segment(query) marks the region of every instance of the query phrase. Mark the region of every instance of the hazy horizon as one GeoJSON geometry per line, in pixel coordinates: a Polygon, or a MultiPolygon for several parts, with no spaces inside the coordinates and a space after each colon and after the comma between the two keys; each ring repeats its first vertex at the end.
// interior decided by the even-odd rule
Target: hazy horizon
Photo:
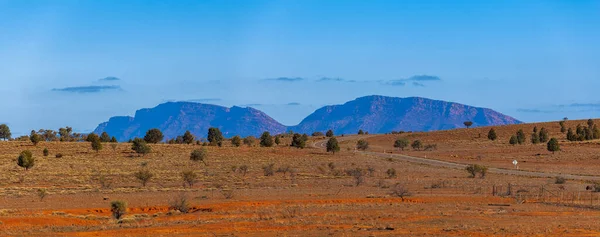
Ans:
{"type": "Polygon", "coordinates": [[[42,128],[55,129],[69,125],[79,132],[89,132],[113,116],[131,116],[140,108],[151,108],[168,101],[193,101],[230,107],[249,105],[264,112],[285,125],[294,125],[323,105],[340,104],[367,95],[402,97],[416,96],[492,109],[525,122],[532,122],[599,117],[600,101],[594,97],[599,81],[600,33],[600,1],[513,1],[491,2],[469,1],[306,1],[298,2],[276,1],[238,1],[233,4],[217,1],[181,1],[166,3],[155,1],[0,1],[0,61],[1,92],[5,99],[0,102],[0,123],[8,123],[15,137],[42,128]]]}

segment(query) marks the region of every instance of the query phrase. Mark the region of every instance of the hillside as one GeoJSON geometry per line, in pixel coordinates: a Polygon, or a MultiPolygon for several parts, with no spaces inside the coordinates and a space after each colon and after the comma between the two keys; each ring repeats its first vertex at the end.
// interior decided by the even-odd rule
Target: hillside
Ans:
{"type": "MultiPolygon", "coordinates": [[[[370,136],[366,139],[369,143],[371,151],[385,151],[420,157],[456,162],[466,164],[475,163],[493,167],[513,169],[512,161],[517,160],[521,170],[590,175],[596,175],[600,162],[600,140],[593,140],[577,142],[567,141],[566,134],[561,133],[558,120],[553,122],[533,123],[522,124],[441,131],[378,135],[370,136]],[[534,127],[547,129],[550,138],[558,139],[561,151],[554,153],[547,151],[546,143],[531,144],[531,138],[534,127]],[[397,138],[406,138],[411,142],[419,139],[424,145],[431,144],[436,144],[436,149],[430,151],[414,150],[409,146],[402,152],[392,146],[397,138]],[[519,129],[523,130],[526,136],[526,142],[522,145],[510,145],[509,140],[519,129]],[[488,132],[493,127],[497,134],[497,140],[492,141],[487,138],[488,132]]],[[[570,120],[565,123],[565,127],[575,129],[577,125],[587,126],[587,120],[570,120]]],[[[348,147],[355,147],[355,141],[349,141],[342,145],[348,147]]],[[[596,119],[594,124],[600,124],[600,120],[596,119]]]]}
{"type": "Polygon", "coordinates": [[[317,110],[302,121],[299,125],[290,127],[291,130],[303,133],[310,133],[314,131],[325,131],[331,128],[337,134],[354,134],[360,129],[373,133],[387,133],[393,131],[424,131],[445,130],[464,127],[463,122],[472,121],[475,127],[495,125],[518,124],[522,122],[487,108],[481,108],[455,103],[416,97],[402,98],[379,96],[365,96],[341,105],[326,106],[317,110]]]}
{"type": "Polygon", "coordinates": [[[107,122],[100,124],[93,132],[99,134],[105,131],[111,135],[116,137],[119,141],[123,141],[136,137],[143,137],[147,130],[154,128],[159,128],[163,133],[166,139],[174,138],[184,133],[187,129],[198,138],[206,137],[207,133],[209,127],[218,127],[223,133],[224,137],[231,137],[236,135],[245,136],[259,136],[262,132],[267,131],[275,134],[284,132],[287,128],[273,119],[261,111],[251,108],[232,107],[228,108],[220,106],[206,104],[186,102],[168,102],[153,108],[137,110],[134,117],[113,117],[107,122]]]}

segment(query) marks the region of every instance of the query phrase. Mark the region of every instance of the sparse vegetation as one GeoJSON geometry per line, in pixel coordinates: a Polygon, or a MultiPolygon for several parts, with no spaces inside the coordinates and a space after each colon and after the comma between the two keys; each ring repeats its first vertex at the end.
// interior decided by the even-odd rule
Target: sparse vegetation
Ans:
{"type": "Polygon", "coordinates": [[[400,150],[404,151],[404,147],[405,148],[409,145],[410,141],[408,139],[404,138],[398,138],[394,143],[394,147],[399,149],[400,150]]]}
{"type": "Polygon", "coordinates": [[[266,131],[261,135],[260,140],[260,146],[263,147],[271,147],[275,144],[274,143],[273,139],[269,132],[266,131]]]}
{"type": "Polygon", "coordinates": [[[223,143],[224,138],[219,128],[214,127],[210,127],[208,131],[207,140],[208,140],[210,145],[213,146],[222,146],[222,141],[223,143]]]}
{"type": "Polygon", "coordinates": [[[301,135],[297,133],[295,133],[292,137],[292,141],[290,146],[298,148],[305,148],[306,144],[306,142],[305,138],[301,135]]]}
{"type": "Polygon", "coordinates": [[[275,172],[275,164],[271,163],[271,164],[266,165],[262,167],[264,175],[265,176],[273,176],[275,172]]]}
{"type": "Polygon", "coordinates": [[[517,136],[513,135],[510,137],[509,144],[514,145],[518,144],[518,141],[517,136]]]}
{"type": "Polygon", "coordinates": [[[520,128],[517,132],[516,136],[517,140],[517,143],[520,144],[524,144],[526,140],[526,136],[523,130],[521,129],[520,128]]]}
{"type": "Polygon", "coordinates": [[[187,171],[183,171],[181,175],[184,182],[184,186],[185,188],[186,183],[188,187],[192,188],[195,183],[197,182],[198,176],[193,170],[185,170],[187,171]]]}
{"type": "Polygon", "coordinates": [[[331,137],[328,141],[326,145],[326,148],[327,152],[332,152],[334,154],[340,151],[340,147],[336,138],[335,137],[331,137]]]}
{"type": "Polygon", "coordinates": [[[390,190],[392,191],[391,194],[395,196],[400,197],[403,202],[404,200],[404,198],[411,195],[408,189],[403,185],[398,183],[390,190]]]}
{"type": "Polygon", "coordinates": [[[555,153],[556,151],[560,151],[560,146],[558,140],[556,138],[552,138],[547,144],[547,150],[552,152],[555,153]]]}
{"type": "Polygon", "coordinates": [[[255,138],[253,136],[249,136],[243,139],[243,143],[248,146],[252,146],[254,144],[255,138]]]}
{"type": "Polygon", "coordinates": [[[556,176],[558,177],[555,177],[555,184],[565,184],[566,182],[566,178],[560,176],[556,176]]]}
{"type": "Polygon", "coordinates": [[[368,149],[369,145],[367,141],[363,139],[359,139],[361,140],[358,140],[356,147],[359,151],[360,150],[364,151],[368,149]]]}
{"type": "Polygon", "coordinates": [[[242,140],[240,136],[237,135],[235,136],[231,139],[231,144],[236,147],[237,147],[241,146],[242,140]]]}
{"type": "Polygon", "coordinates": [[[162,141],[164,137],[162,132],[157,128],[154,128],[147,131],[145,136],[143,140],[148,143],[152,143],[154,144],[158,143],[162,141]]]}
{"type": "Polygon", "coordinates": [[[122,216],[126,214],[127,208],[127,203],[123,201],[115,200],[117,201],[112,201],[110,206],[112,214],[115,219],[119,220],[123,217],[122,216]]]}
{"type": "Polygon", "coordinates": [[[48,194],[47,190],[43,188],[41,188],[37,190],[37,196],[39,197],[40,201],[44,201],[43,200],[48,194]]]}
{"type": "Polygon", "coordinates": [[[333,137],[334,136],[334,132],[332,130],[328,130],[326,133],[326,137],[333,137]]]}
{"type": "Polygon", "coordinates": [[[487,173],[488,168],[484,166],[476,164],[471,164],[466,167],[466,171],[469,173],[471,178],[475,178],[479,173],[481,178],[485,178],[485,176],[487,173]]]}
{"type": "Polygon", "coordinates": [[[132,150],[133,150],[138,154],[145,155],[151,152],[151,150],[150,146],[148,146],[145,140],[139,138],[135,138],[132,142],[132,150]]]}
{"type": "Polygon", "coordinates": [[[35,165],[35,159],[32,154],[31,151],[27,150],[23,151],[22,151],[18,157],[17,161],[17,165],[21,167],[25,168],[25,170],[29,170],[31,168],[35,165]]]}
{"type": "Polygon", "coordinates": [[[0,139],[6,140],[11,139],[11,135],[12,135],[9,127],[5,124],[0,124],[0,139]]]}
{"type": "Polygon", "coordinates": [[[170,207],[168,207],[172,210],[176,210],[181,212],[182,213],[188,213],[190,209],[190,205],[186,196],[185,193],[180,193],[180,194],[173,198],[170,203],[170,207]]]}
{"type": "Polygon", "coordinates": [[[37,145],[41,140],[41,138],[39,134],[38,134],[33,131],[32,130],[33,134],[31,135],[30,136],[30,140],[33,144],[34,146],[38,146],[37,145]]]}
{"type": "Polygon", "coordinates": [[[134,173],[134,177],[139,180],[143,187],[145,187],[152,177],[155,176],[148,170],[144,169],[134,173]]]}
{"type": "Polygon", "coordinates": [[[423,147],[423,143],[419,140],[415,140],[411,145],[411,146],[414,150],[418,150],[420,151],[423,147]]]}
{"type": "Polygon", "coordinates": [[[394,168],[389,168],[386,172],[388,178],[395,178],[397,176],[396,171],[394,168]]]}
{"type": "Polygon", "coordinates": [[[195,161],[200,161],[207,165],[206,161],[208,154],[208,152],[205,147],[201,149],[196,149],[191,152],[190,156],[190,160],[195,161]]]}
{"type": "Polygon", "coordinates": [[[471,121],[465,121],[463,124],[468,128],[470,128],[473,124],[473,122],[471,121]]]}
{"type": "Polygon", "coordinates": [[[188,130],[189,131],[186,131],[182,137],[182,142],[186,144],[193,144],[195,140],[195,136],[188,130]]]}
{"type": "Polygon", "coordinates": [[[355,169],[348,170],[347,173],[349,176],[353,177],[355,181],[355,185],[358,186],[364,182],[365,171],[364,171],[360,168],[353,168],[355,169]]]}

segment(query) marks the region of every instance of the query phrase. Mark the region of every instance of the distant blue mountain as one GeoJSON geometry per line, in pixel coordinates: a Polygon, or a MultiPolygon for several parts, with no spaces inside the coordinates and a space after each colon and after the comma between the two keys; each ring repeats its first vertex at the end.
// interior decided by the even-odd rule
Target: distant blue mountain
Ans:
{"type": "Polygon", "coordinates": [[[154,128],[160,129],[163,133],[166,139],[171,139],[183,134],[188,130],[198,138],[205,138],[209,127],[216,127],[220,129],[225,137],[231,137],[237,135],[244,136],[259,136],[263,131],[268,131],[274,134],[282,133],[286,131],[286,127],[273,119],[261,111],[251,108],[232,107],[228,108],[221,106],[206,104],[187,102],[170,102],[159,105],[155,108],[138,110],[134,117],[114,117],[109,119],[109,121],[101,124],[95,129],[94,133],[100,134],[104,132],[116,137],[120,141],[125,141],[132,138],[144,136],[147,130],[154,128]]]}
{"type": "Polygon", "coordinates": [[[299,125],[286,127],[264,113],[253,108],[243,108],[234,106],[230,108],[214,105],[188,102],[172,102],[161,104],[154,108],[138,110],[134,117],[114,117],[99,125],[93,132],[99,134],[105,131],[120,141],[124,141],[136,137],[143,137],[146,131],[152,128],[157,128],[163,131],[166,139],[174,138],[184,133],[187,129],[197,137],[205,138],[209,127],[218,127],[223,133],[225,137],[240,136],[258,136],[265,131],[275,134],[291,131],[309,134],[316,131],[324,132],[331,129],[337,134],[354,134],[360,129],[373,133],[387,133],[393,131],[421,131],[444,130],[464,127],[463,122],[472,121],[474,126],[485,126],[515,124],[522,123],[513,118],[494,111],[490,109],[473,107],[461,104],[416,97],[402,98],[379,96],[366,96],[348,102],[342,105],[334,105],[322,107],[304,119],[299,125]]]}
{"type": "Polygon", "coordinates": [[[387,133],[393,131],[423,131],[444,130],[464,127],[464,121],[472,121],[474,126],[483,126],[517,124],[521,122],[513,118],[489,109],[469,106],[461,104],[417,97],[402,98],[373,95],[359,98],[341,105],[334,105],[322,107],[304,119],[299,125],[287,128],[302,133],[311,133],[315,131],[326,131],[331,128],[336,134],[355,134],[360,129],[373,133],[387,133]]]}

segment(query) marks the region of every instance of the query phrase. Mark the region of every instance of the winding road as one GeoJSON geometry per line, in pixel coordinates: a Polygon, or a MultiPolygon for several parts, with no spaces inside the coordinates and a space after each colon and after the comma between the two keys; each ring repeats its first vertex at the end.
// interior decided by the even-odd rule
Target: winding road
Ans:
{"type": "MultiPolygon", "coordinates": [[[[362,154],[375,156],[385,158],[392,158],[413,163],[427,165],[444,168],[457,169],[465,169],[468,165],[459,163],[444,161],[433,159],[410,156],[399,154],[392,154],[368,151],[357,151],[362,154]]],[[[572,180],[595,181],[600,181],[600,176],[593,176],[569,174],[540,172],[520,170],[514,170],[489,167],[487,172],[498,174],[547,178],[553,178],[559,176],[572,180]]],[[[355,140],[371,137],[376,135],[361,135],[363,136],[353,135],[354,136],[336,137],[339,142],[344,141],[355,140]]],[[[313,147],[321,149],[325,149],[326,147],[327,140],[313,142],[313,147]]]]}

